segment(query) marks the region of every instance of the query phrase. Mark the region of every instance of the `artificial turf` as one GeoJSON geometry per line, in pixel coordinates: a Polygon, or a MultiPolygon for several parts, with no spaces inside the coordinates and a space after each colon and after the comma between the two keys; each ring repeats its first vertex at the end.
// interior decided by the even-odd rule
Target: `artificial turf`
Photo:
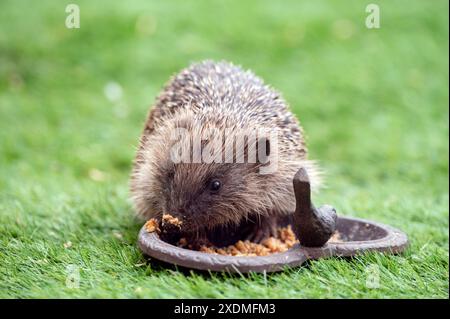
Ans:
{"type": "Polygon", "coordinates": [[[65,2],[49,1],[36,2],[4,0],[0,2],[0,298],[87,297],[155,297],[394,298],[449,298],[448,247],[449,230],[448,149],[449,136],[448,75],[448,1],[379,1],[381,24],[379,29],[368,29],[365,24],[365,1],[244,1],[80,1],[81,24],[79,29],[66,29],[65,2]],[[390,224],[403,230],[409,235],[411,245],[405,253],[395,256],[372,253],[352,259],[330,259],[310,262],[307,266],[269,275],[255,274],[244,276],[180,271],[145,259],[136,246],[136,236],[142,222],[134,218],[128,192],[128,178],[134,153],[147,111],[161,88],[171,75],[192,62],[204,59],[227,60],[251,69],[268,83],[282,92],[305,129],[311,158],[317,160],[326,173],[326,188],[314,197],[315,203],[332,203],[341,215],[361,217],[390,224]],[[79,272],[79,285],[70,281],[79,272]]]}

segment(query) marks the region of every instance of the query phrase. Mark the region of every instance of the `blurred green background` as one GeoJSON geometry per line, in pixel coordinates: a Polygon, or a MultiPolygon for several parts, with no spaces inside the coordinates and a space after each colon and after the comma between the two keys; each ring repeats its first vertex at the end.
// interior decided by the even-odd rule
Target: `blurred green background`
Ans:
{"type": "Polygon", "coordinates": [[[448,127],[448,1],[375,1],[381,12],[381,29],[368,29],[365,25],[367,1],[126,1],[72,1],[80,6],[81,28],[66,29],[66,3],[59,1],[23,1],[1,0],[0,5],[0,297],[286,297],[448,298],[448,127]],[[325,171],[327,188],[315,197],[317,203],[333,203],[341,214],[367,218],[390,224],[408,232],[412,245],[405,254],[394,256],[371,254],[352,259],[335,259],[313,262],[307,266],[268,276],[255,274],[245,277],[217,274],[186,273],[151,262],[147,264],[134,243],[141,223],[134,219],[128,196],[128,178],[134,153],[147,111],[169,77],[192,62],[205,59],[228,60],[252,70],[284,95],[305,128],[311,158],[318,160],[325,171]],[[367,283],[368,269],[376,269],[379,286],[373,289],[367,283]],[[79,288],[73,288],[66,280],[80,274],[79,288]]]}

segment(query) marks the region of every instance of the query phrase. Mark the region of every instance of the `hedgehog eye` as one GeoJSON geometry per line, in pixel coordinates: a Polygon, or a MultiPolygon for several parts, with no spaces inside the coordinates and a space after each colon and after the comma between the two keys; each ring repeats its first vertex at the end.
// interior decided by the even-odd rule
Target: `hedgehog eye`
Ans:
{"type": "Polygon", "coordinates": [[[221,182],[218,180],[212,180],[209,187],[211,191],[216,192],[221,188],[221,182]]]}

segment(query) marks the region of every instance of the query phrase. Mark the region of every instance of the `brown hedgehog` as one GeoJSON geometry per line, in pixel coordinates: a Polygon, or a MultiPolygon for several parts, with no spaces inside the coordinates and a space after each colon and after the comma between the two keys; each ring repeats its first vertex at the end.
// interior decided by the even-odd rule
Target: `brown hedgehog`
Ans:
{"type": "MultiPolygon", "coordinates": [[[[294,212],[295,206],[292,178],[300,167],[306,167],[313,186],[318,186],[319,177],[313,162],[307,160],[307,152],[302,129],[280,94],[268,86],[251,72],[227,62],[204,61],[190,66],[172,78],[157,99],[147,118],[135,159],[131,179],[131,194],[138,215],[146,219],[159,218],[167,212],[183,221],[183,232],[225,245],[238,239],[248,239],[258,242],[275,233],[278,222],[294,212]],[[194,145],[199,138],[205,135],[214,141],[210,150],[222,151],[215,154],[214,161],[194,160],[194,145]],[[277,163],[273,171],[262,173],[261,169],[272,163],[277,163]],[[229,136],[240,135],[245,136],[241,145],[229,136]],[[184,151],[186,156],[183,161],[173,155],[184,151]],[[256,157],[250,155],[252,150],[258,150],[256,157]],[[182,151],[172,152],[176,145],[182,151]],[[259,130],[264,133],[251,138],[259,130]],[[181,132],[176,140],[174,132],[181,132]],[[231,155],[224,150],[231,150],[231,155]]],[[[206,146],[208,141],[202,139],[195,145],[206,146]]]]}

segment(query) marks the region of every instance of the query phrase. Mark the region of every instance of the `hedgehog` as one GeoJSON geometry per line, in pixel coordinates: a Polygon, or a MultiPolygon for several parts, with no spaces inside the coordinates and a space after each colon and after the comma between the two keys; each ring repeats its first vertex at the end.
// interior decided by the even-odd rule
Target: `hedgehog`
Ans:
{"type": "Polygon", "coordinates": [[[267,85],[252,72],[225,61],[217,62],[208,60],[198,63],[194,63],[171,78],[150,109],[139,142],[130,179],[131,198],[138,216],[144,219],[159,218],[164,214],[171,214],[183,222],[183,233],[199,238],[207,238],[212,243],[226,245],[237,239],[246,239],[260,243],[264,238],[275,235],[278,224],[293,214],[296,205],[292,182],[293,175],[302,167],[307,170],[313,189],[317,189],[320,184],[320,173],[314,161],[308,159],[303,129],[279,92],[267,85]],[[195,160],[193,144],[206,147],[209,141],[216,153],[213,161],[195,160]],[[263,168],[272,162],[276,162],[276,169],[263,172],[263,168]],[[240,143],[229,136],[244,136],[240,143]],[[179,154],[184,151],[185,156],[181,161],[179,154]],[[250,155],[257,149],[257,156],[250,155]],[[178,145],[178,153],[173,150],[178,145]],[[228,155],[223,150],[231,150],[228,155]]]}

